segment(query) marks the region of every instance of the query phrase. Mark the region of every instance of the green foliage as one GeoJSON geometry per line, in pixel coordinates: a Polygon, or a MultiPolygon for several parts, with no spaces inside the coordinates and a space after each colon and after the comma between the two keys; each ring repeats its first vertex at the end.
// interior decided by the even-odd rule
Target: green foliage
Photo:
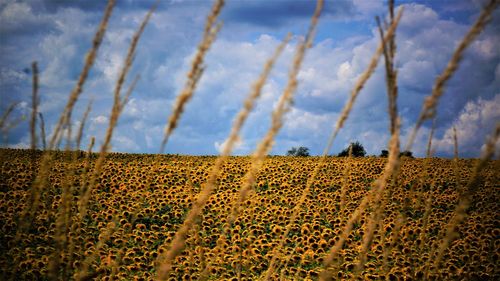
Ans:
{"type": "Polygon", "coordinates": [[[399,156],[402,157],[414,158],[413,153],[410,151],[402,151],[404,152],[400,152],[399,156]]]}
{"type": "MultiPolygon", "coordinates": [[[[410,151],[403,151],[399,153],[399,157],[403,157],[414,158],[413,153],[410,151]]],[[[387,158],[389,154],[388,150],[382,150],[380,156],[380,157],[387,158]]]]}
{"type": "Polygon", "coordinates": [[[387,158],[389,153],[388,150],[382,150],[380,156],[380,157],[387,158]]]}
{"type": "Polygon", "coordinates": [[[310,156],[309,152],[309,148],[301,146],[302,147],[291,147],[293,148],[287,151],[287,156],[299,156],[303,157],[310,156]]]}
{"type": "Polygon", "coordinates": [[[352,142],[348,147],[341,151],[338,155],[340,157],[345,157],[349,156],[349,151],[352,147],[352,156],[355,157],[364,157],[366,154],[366,152],[362,144],[357,141],[356,142],[352,142]]]}

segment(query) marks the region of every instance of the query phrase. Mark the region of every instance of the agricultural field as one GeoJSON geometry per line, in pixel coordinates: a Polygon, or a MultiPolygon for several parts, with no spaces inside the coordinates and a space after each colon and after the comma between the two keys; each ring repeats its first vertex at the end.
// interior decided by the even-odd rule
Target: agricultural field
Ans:
{"type": "MultiPolygon", "coordinates": [[[[327,65],[325,72],[338,73],[334,81],[306,63],[306,54],[316,46],[332,48],[332,40],[317,23],[337,13],[337,1],[302,1],[303,6],[268,6],[263,4],[279,1],[261,1],[259,9],[243,7],[241,15],[267,16],[272,23],[277,11],[285,12],[289,22],[296,22],[296,12],[308,6],[307,20],[300,21],[300,36],[275,29],[280,35],[258,63],[249,55],[252,72],[241,76],[254,84],[223,87],[239,73],[237,61],[230,61],[230,67],[211,91],[225,96],[205,95],[206,100],[194,100],[203,110],[187,107],[196,92],[213,83],[200,82],[207,65],[223,66],[207,54],[215,42],[241,29],[220,33],[224,20],[238,22],[238,1],[215,0],[206,17],[198,15],[190,2],[176,10],[184,1],[109,1],[103,7],[101,20],[68,27],[73,33],[84,26],[96,28],[86,54],[79,61],[51,57],[31,62],[31,68],[0,65],[1,112],[0,187],[0,280],[421,280],[500,280],[500,185],[498,92],[492,92],[499,79],[487,83],[487,77],[498,77],[498,65],[467,53],[467,48],[489,54],[497,37],[488,27],[498,13],[499,0],[489,0],[463,20],[468,23],[459,30],[449,23],[453,16],[448,14],[440,38],[456,28],[460,34],[443,43],[423,37],[424,41],[450,49],[425,64],[423,49],[403,49],[416,43],[403,38],[409,27],[439,16],[424,4],[387,1],[387,16],[374,15],[376,24],[368,25],[373,41],[364,35],[346,37],[348,53],[360,53],[364,60],[353,68],[347,58],[325,63],[329,56],[316,53],[320,65],[327,65]],[[180,40],[167,38],[160,27],[185,37],[183,26],[175,19],[205,20],[198,43],[188,57],[169,54],[170,58],[182,59],[186,67],[184,87],[173,70],[181,65],[152,55],[146,62],[137,47],[142,35],[155,40],[148,53],[180,40]],[[360,142],[353,142],[335,157],[330,154],[334,145],[357,134],[338,132],[362,124],[357,135],[383,146],[380,157],[367,156],[360,142]],[[334,103],[314,102],[325,115],[313,115],[316,125],[297,115],[299,104],[325,90],[334,103]],[[63,77],[45,62],[73,62],[81,71],[62,68],[72,76],[58,91],[48,80],[63,77]],[[373,104],[361,100],[366,111],[356,111],[355,104],[364,87],[387,95],[387,104],[373,96],[373,104]],[[287,156],[270,156],[290,143],[304,142],[304,137],[315,143],[313,156],[309,156],[309,147],[293,147],[287,156]],[[400,60],[413,55],[417,65],[441,65],[432,71],[419,68],[406,74],[400,60]],[[99,49],[109,52],[124,33],[122,64],[114,62],[121,55],[99,56],[99,49]],[[131,97],[143,71],[147,79],[137,91],[153,99],[146,103],[131,97]],[[452,81],[463,59],[465,67],[485,66],[484,70],[460,75],[452,81]],[[81,96],[87,86],[101,98],[86,98],[87,106],[81,111],[81,96]],[[167,105],[173,106],[164,125],[148,114],[166,112],[167,105]],[[121,23],[133,24],[133,29],[107,32],[116,28],[115,9],[121,23]],[[249,91],[235,108],[228,103],[239,94],[242,86],[249,91]],[[308,78],[320,78],[310,91],[298,88],[308,78]],[[368,118],[362,122],[345,123],[353,111],[368,118]],[[435,83],[422,88],[420,77],[426,71],[435,83]],[[168,61],[148,76],[149,62],[168,61]],[[385,135],[373,123],[382,110],[385,135]],[[321,155],[318,151],[319,132],[328,140],[321,155]],[[482,89],[460,85],[476,85],[467,79],[481,77],[482,89]],[[264,89],[280,82],[275,96],[264,89]],[[136,135],[146,142],[141,146],[127,137],[136,135]],[[143,88],[159,81],[164,90],[143,88]],[[448,85],[454,96],[441,101],[448,85]],[[31,97],[25,94],[27,76],[31,84],[31,97]],[[371,76],[378,80],[376,89],[367,84],[371,76]],[[294,135],[293,127],[313,129],[294,135]],[[134,61],[147,69],[131,71],[134,61]],[[438,149],[449,159],[432,157],[438,149]],[[218,125],[232,117],[232,123],[224,128],[218,125]],[[404,78],[419,87],[405,87],[404,78]],[[207,149],[191,150],[183,155],[175,154],[182,149],[207,149]],[[185,126],[182,119],[203,128],[185,126]],[[206,148],[211,135],[215,148],[206,148]],[[189,128],[175,134],[180,124],[189,128]],[[419,158],[414,158],[412,149],[418,149],[419,158]],[[118,153],[114,151],[149,153],[157,154],[118,153]],[[216,107],[207,100],[221,101],[216,107]],[[287,128],[286,122],[300,121],[287,128]],[[125,15],[127,8],[137,13],[125,15]],[[154,35],[145,31],[149,24],[154,35]],[[256,64],[263,69],[254,73],[256,64]],[[269,116],[256,118],[252,113],[269,116]],[[286,143],[280,134],[289,136],[286,143]],[[255,133],[251,139],[245,132],[255,133]]],[[[0,16],[6,16],[8,38],[38,21],[16,22],[41,7],[63,13],[66,22],[78,19],[73,14],[83,4],[61,1],[35,1],[33,6],[17,2],[0,5],[0,16]]],[[[64,53],[79,53],[63,41],[54,39],[50,29],[44,43],[58,43],[45,48],[38,43],[1,46],[8,59],[26,46],[64,53]]],[[[46,20],[60,28],[66,25],[51,16],[35,16],[43,26],[46,20]]],[[[361,10],[371,8],[372,1],[355,1],[361,10]]],[[[257,34],[265,41],[273,36],[251,31],[243,34],[257,34]]],[[[422,34],[435,34],[431,21],[422,34]]],[[[222,43],[218,48],[230,54],[233,50],[222,43]]],[[[242,42],[236,53],[253,44],[242,42]]],[[[342,53],[342,48],[333,47],[332,53],[342,53]]],[[[189,50],[184,44],[172,48],[189,50]]],[[[205,79],[219,77],[208,72],[205,79]]]]}
{"type": "MultiPolygon", "coordinates": [[[[0,179],[0,234],[2,253],[0,260],[1,275],[4,279],[45,280],[50,276],[50,260],[60,250],[59,276],[66,280],[85,272],[85,279],[106,280],[149,280],[155,276],[159,255],[166,252],[209,174],[217,157],[125,154],[112,153],[108,155],[89,202],[87,216],[81,221],[75,216],[85,184],[94,167],[97,155],[57,153],[48,177],[50,181],[40,192],[41,200],[28,232],[17,233],[19,220],[29,200],[31,186],[39,167],[41,153],[28,150],[3,149],[0,179]],[[64,187],[69,187],[71,197],[69,211],[72,222],[64,250],[55,249],[54,243],[58,225],[57,219],[64,187]]],[[[214,191],[193,228],[188,232],[183,251],[175,259],[167,280],[197,280],[203,274],[209,280],[255,280],[264,277],[273,255],[278,258],[271,280],[317,280],[324,269],[324,261],[330,250],[340,238],[351,215],[368,194],[383,171],[387,159],[371,157],[359,158],[328,157],[319,171],[303,204],[297,220],[291,223],[290,218],[294,208],[318,162],[318,157],[293,157],[276,156],[267,158],[255,181],[252,192],[240,206],[240,214],[226,230],[224,226],[251,162],[251,157],[230,157],[222,167],[214,191]],[[283,244],[280,252],[275,251],[281,240],[283,244]],[[286,228],[291,230],[282,237],[286,228]]],[[[363,270],[357,268],[370,215],[376,206],[372,202],[354,223],[341,250],[327,269],[338,280],[357,278],[365,280],[421,280],[425,276],[431,280],[499,280],[500,230],[498,160],[488,162],[467,213],[468,217],[456,230],[457,236],[445,251],[441,264],[435,265],[435,255],[456,208],[459,196],[466,185],[478,160],[448,160],[436,158],[413,159],[402,157],[399,175],[392,177],[379,206],[384,217],[376,227],[363,270]]]]}

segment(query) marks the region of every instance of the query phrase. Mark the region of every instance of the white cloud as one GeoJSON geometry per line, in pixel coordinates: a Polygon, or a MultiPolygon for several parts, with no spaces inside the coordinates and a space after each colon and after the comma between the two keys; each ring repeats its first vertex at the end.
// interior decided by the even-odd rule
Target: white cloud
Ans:
{"type": "Polygon", "coordinates": [[[29,4],[20,2],[12,2],[4,4],[0,12],[0,32],[24,32],[34,25],[42,26],[50,23],[50,17],[43,15],[38,15],[34,13],[32,8],[29,4]]]}
{"type": "Polygon", "coordinates": [[[323,113],[324,114],[317,114],[295,108],[291,108],[293,109],[287,114],[284,129],[285,133],[291,136],[298,137],[317,137],[321,136],[324,137],[328,135],[332,130],[336,115],[323,113]]]}
{"type": "Polygon", "coordinates": [[[453,127],[455,127],[457,131],[457,136],[459,147],[459,152],[461,156],[474,157],[478,157],[488,135],[490,135],[494,128],[496,123],[500,121],[500,93],[490,100],[487,100],[480,98],[476,101],[472,101],[468,102],[457,118],[449,129],[447,129],[443,137],[434,141],[436,145],[436,149],[443,152],[452,153],[454,144],[453,135],[453,127]]]}
{"type": "Polygon", "coordinates": [[[29,81],[29,76],[25,73],[21,71],[17,71],[12,69],[0,69],[0,82],[3,83],[25,83],[29,81]]]}
{"type": "Polygon", "coordinates": [[[433,25],[439,18],[438,14],[430,8],[420,4],[411,3],[404,5],[404,15],[400,22],[399,28],[403,29],[416,30],[423,30],[427,29],[433,25]]]}
{"type": "MultiPolygon", "coordinates": [[[[242,139],[238,139],[233,145],[233,153],[231,154],[235,154],[237,155],[243,151],[249,150],[245,143],[242,139]]],[[[214,146],[217,151],[219,154],[223,152],[223,151],[226,147],[228,143],[227,144],[227,139],[221,142],[219,141],[215,141],[214,143],[214,146]]]]}
{"type": "Polygon", "coordinates": [[[379,1],[359,0],[353,0],[353,2],[355,6],[360,12],[366,16],[372,16],[378,14],[383,13],[385,9],[383,1],[379,1]]]}
{"type": "MultiPolygon", "coordinates": [[[[266,61],[289,30],[296,32],[292,41],[286,46],[242,132],[246,142],[238,147],[237,153],[251,153],[256,142],[265,134],[270,122],[270,113],[285,85],[298,39],[305,29],[304,21],[290,21],[284,12],[282,22],[289,23],[278,28],[227,21],[206,57],[206,69],[193,98],[187,106],[167,150],[173,153],[213,153],[224,145],[222,141],[228,134],[233,119],[266,61]]],[[[277,137],[275,153],[285,152],[289,145],[302,145],[310,147],[313,154],[321,153],[332,127],[356,80],[365,69],[379,41],[373,15],[385,15],[385,1],[354,1],[356,11],[352,18],[321,17],[317,42],[308,50],[298,77],[299,83],[295,96],[293,110],[288,113],[283,130],[277,137]],[[329,32],[337,32],[334,27],[348,22],[349,28],[340,31],[346,39],[338,42],[328,37],[329,32]]],[[[8,2],[0,10],[0,32],[10,35],[5,46],[0,46],[0,90],[24,101],[30,101],[30,76],[22,71],[35,59],[39,60],[42,107],[48,129],[55,122],[80,72],[97,25],[102,13],[83,9],[58,7],[50,12],[39,10],[30,2],[8,2]],[[20,31],[31,36],[19,35],[20,31]]],[[[156,152],[175,97],[184,86],[186,75],[200,39],[209,4],[195,10],[189,2],[169,6],[156,12],[141,39],[130,77],[137,73],[142,76],[116,127],[117,139],[113,138],[113,149],[156,152]]],[[[421,108],[422,100],[429,92],[436,76],[444,69],[455,47],[469,27],[461,21],[446,19],[428,5],[406,3],[403,18],[397,33],[397,64],[400,93],[398,104],[404,119],[403,136],[413,123],[421,108]]],[[[455,77],[450,81],[439,108],[440,127],[436,136],[447,135],[444,129],[454,124],[462,129],[463,152],[473,145],[478,152],[484,140],[483,131],[477,132],[465,125],[464,117],[471,123],[477,108],[481,108],[479,120],[495,117],[493,113],[484,113],[490,103],[500,80],[500,55],[496,49],[499,39],[494,30],[486,30],[468,51],[455,77]],[[472,100],[477,100],[464,108],[463,116],[455,120],[459,110],[472,100]]],[[[84,140],[96,135],[98,142],[105,132],[112,103],[112,90],[132,35],[146,10],[121,8],[125,0],[114,12],[98,56],[85,85],[82,99],[87,101],[90,93],[96,99],[84,140]]],[[[383,63],[381,59],[379,67],[363,89],[346,124],[335,143],[334,153],[351,140],[360,140],[370,154],[378,154],[386,145],[388,137],[387,102],[383,63]]],[[[425,151],[427,127],[413,152],[425,151]]],[[[87,103],[79,101],[74,115],[77,120],[87,103]]],[[[19,131],[13,143],[17,143],[28,134],[19,131]]],[[[468,17],[473,18],[474,9],[468,8],[468,17]]],[[[489,124],[475,120],[483,127],[489,124]]],[[[443,138],[443,148],[449,139],[443,138]]],[[[449,150],[442,149],[443,153],[449,155],[449,150]]]]}
{"type": "Polygon", "coordinates": [[[100,125],[109,123],[108,122],[108,117],[101,115],[91,118],[93,124],[98,124],[100,125]]]}
{"type": "Polygon", "coordinates": [[[429,82],[433,80],[437,75],[437,70],[436,70],[433,62],[426,60],[410,60],[402,65],[399,71],[399,80],[407,86],[418,89],[422,89],[424,90],[430,87],[429,82]]]}
{"type": "Polygon", "coordinates": [[[113,144],[113,151],[132,152],[139,152],[140,148],[138,144],[131,138],[124,135],[118,134],[117,134],[112,138],[114,139],[113,144]]]}
{"type": "Polygon", "coordinates": [[[471,47],[475,53],[477,53],[482,59],[487,60],[491,60],[500,56],[500,51],[498,50],[498,46],[500,46],[500,35],[495,35],[484,38],[481,38],[477,40],[473,43],[471,47]]]}

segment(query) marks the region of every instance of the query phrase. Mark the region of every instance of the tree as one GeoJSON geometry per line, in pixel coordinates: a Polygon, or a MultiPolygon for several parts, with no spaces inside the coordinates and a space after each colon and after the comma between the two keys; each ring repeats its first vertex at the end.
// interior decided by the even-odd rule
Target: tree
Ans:
{"type": "MultiPolygon", "coordinates": [[[[403,151],[399,153],[399,157],[403,157],[414,158],[413,153],[410,151],[403,151]]],[[[380,157],[387,158],[389,153],[388,150],[382,150],[380,156],[380,157]]]]}
{"type": "Polygon", "coordinates": [[[291,147],[293,148],[287,151],[287,156],[299,156],[301,157],[310,156],[309,151],[310,150],[306,147],[302,147],[303,146],[299,147],[291,147]]]}
{"type": "Polygon", "coordinates": [[[362,144],[357,141],[352,143],[338,154],[339,157],[347,157],[349,154],[349,150],[352,146],[352,156],[355,157],[364,157],[366,154],[366,152],[362,144]]]}
{"type": "Polygon", "coordinates": [[[414,158],[413,155],[414,154],[410,151],[402,151],[404,152],[400,152],[399,156],[402,157],[404,156],[410,158],[414,158]]]}
{"type": "Polygon", "coordinates": [[[380,157],[387,158],[389,153],[388,150],[382,150],[380,156],[380,157]]]}

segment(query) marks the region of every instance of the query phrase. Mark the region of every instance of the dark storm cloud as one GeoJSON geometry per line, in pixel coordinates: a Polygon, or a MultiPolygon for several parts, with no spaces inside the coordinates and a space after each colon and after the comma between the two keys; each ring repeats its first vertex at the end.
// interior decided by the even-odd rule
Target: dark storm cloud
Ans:
{"type": "MultiPolygon", "coordinates": [[[[314,1],[282,1],[227,1],[222,13],[224,27],[206,57],[206,69],[198,87],[167,147],[168,153],[201,154],[216,154],[222,146],[231,126],[232,120],[265,62],[279,43],[285,30],[302,35],[314,8],[314,1]]],[[[7,1],[0,3],[0,110],[4,110],[13,101],[21,102],[13,117],[29,116],[31,104],[31,74],[26,70],[34,59],[40,63],[40,110],[44,115],[47,132],[51,131],[81,70],[84,56],[89,47],[107,1],[7,1]]],[[[365,0],[327,1],[320,24],[317,41],[308,52],[299,75],[299,83],[294,104],[276,141],[272,154],[283,154],[292,146],[308,146],[313,154],[321,153],[329,133],[359,74],[364,70],[378,43],[373,16],[386,13],[382,2],[365,0]],[[344,41],[330,37],[340,29],[346,34],[344,41]]],[[[157,153],[165,124],[176,96],[183,86],[212,1],[183,1],[162,1],[140,41],[130,79],[137,73],[142,77],[120,119],[112,141],[112,151],[157,153]]],[[[403,140],[420,112],[423,100],[430,92],[436,76],[443,71],[455,47],[479,13],[479,8],[464,10],[451,16],[442,16],[445,9],[429,1],[424,3],[408,3],[397,36],[397,63],[400,94],[398,102],[403,124],[402,132],[403,140]]],[[[468,50],[456,74],[449,83],[439,105],[436,138],[437,155],[449,157],[450,127],[457,126],[464,156],[476,156],[493,121],[498,115],[500,79],[499,30],[499,13],[495,12],[493,21],[468,50]]],[[[104,136],[112,103],[112,91],[131,37],[153,1],[119,1],[81,97],[75,109],[74,120],[76,127],[89,100],[94,98],[94,106],[87,123],[84,141],[95,135],[98,145],[104,136]]],[[[340,132],[331,152],[338,153],[349,141],[360,140],[370,154],[377,154],[386,147],[388,139],[387,101],[382,60],[378,69],[362,91],[345,126],[340,132]]],[[[235,154],[250,154],[269,126],[271,112],[284,87],[298,38],[294,38],[286,48],[271,75],[261,98],[243,130],[242,141],[235,154]]],[[[9,133],[8,146],[29,147],[30,140],[26,119],[9,133]]],[[[426,122],[413,150],[418,157],[423,155],[429,127],[426,122]]]]}
{"type": "Polygon", "coordinates": [[[4,45],[14,37],[29,35],[34,35],[36,30],[44,30],[44,32],[53,30],[54,24],[49,17],[39,13],[36,13],[32,6],[23,2],[18,2],[11,1],[0,4],[0,42],[4,45]]]}
{"type": "MultiPolygon", "coordinates": [[[[48,13],[57,13],[60,9],[69,8],[74,8],[79,9],[83,11],[94,12],[102,12],[107,5],[108,1],[104,0],[37,0],[33,2],[33,7],[38,10],[42,10],[48,13]]],[[[117,0],[116,3],[116,7],[120,9],[127,10],[137,10],[148,9],[157,1],[153,0],[117,0]]],[[[167,6],[170,3],[166,1],[160,1],[160,4],[158,8],[160,10],[167,6]]]]}
{"type": "Polygon", "coordinates": [[[33,7],[39,10],[43,9],[45,12],[52,13],[56,13],[59,9],[68,8],[76,8],[81,10],[90,11],[103,11],[107,4],[107,1],[93,0],[85,1],[87,0],[73,0],[69,1],[63,0],[45,0],[41,1],[34,1],[33,7]]]}
{"type": "MultiPolygon", "coordinates": [[[[269,27],[280,27],[289,24],[294,21],[298,20],[309,19],[313,13],[316,5],[316,1],[303,0],[291,1],[277,0],[279,1],[256,0],[249,0],[245,1],[228,1],[227,6],[222,14],[223,21],[245,23],[269,27]]],[[[322,13],[323,17],[331,16],[344,18],[355,14],[356,9],[351,1],[326,1],[322,13]]]]}

